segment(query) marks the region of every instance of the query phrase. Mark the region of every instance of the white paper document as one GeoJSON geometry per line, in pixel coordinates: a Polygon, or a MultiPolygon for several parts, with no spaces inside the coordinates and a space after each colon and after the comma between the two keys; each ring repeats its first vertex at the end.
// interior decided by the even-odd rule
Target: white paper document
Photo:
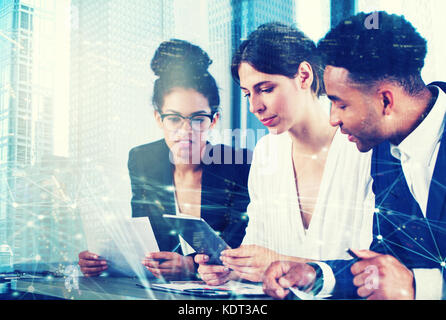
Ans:
{"type": "Polygon", "coordinates": [[[108,266],[107,273],[114,275],[137,276],[140,278],[151,278],[154,276],[142,265],[142,261],[147,253],[152,252],[158,252],[159,250],[149,219],[145,217],[138,218],[118,218],[108,219],[101,224],[101,228],[93,230],[88,227],[86,231],[88,250],[93,253],[97,254],[107,261],[108,266]]]}
{"type": "Polygon", "coordinates": [[[180,294],[187,294],[208,295],[224,297],[232,295],[255,296],[265,296],[261,285],[253,283],[247,283],[235,281],[231,281],[219,286],[210,286],[201,281],[172,281],[171,283],[161,284],[151,284],[150,288],[180,294]]]}

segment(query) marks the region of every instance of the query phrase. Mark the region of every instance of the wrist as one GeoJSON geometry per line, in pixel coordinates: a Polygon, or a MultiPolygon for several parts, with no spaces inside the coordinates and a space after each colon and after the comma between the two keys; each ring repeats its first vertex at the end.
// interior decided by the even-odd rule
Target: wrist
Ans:
{"type": "Polygon", "coordinates": [[[312,267],[314,271],[314,276],[313,285],[310,290],[314,295],[316,295],[322,290],[323,286],[323,275],[322,268],[316,263],[310,262],[306,262],[306,264],[312,267]]]}

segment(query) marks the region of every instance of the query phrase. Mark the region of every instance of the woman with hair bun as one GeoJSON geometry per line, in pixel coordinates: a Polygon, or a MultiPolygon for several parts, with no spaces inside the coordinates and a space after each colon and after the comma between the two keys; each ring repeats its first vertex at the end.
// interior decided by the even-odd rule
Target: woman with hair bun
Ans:
{"type": "Polygon", "coordinates": [[[371,188],[370,165],[370,153],[360,154],[342,133],[340,128],[332,128],[329,122],[329,114],[318,98],[325,93],[322,76],[323,70],[315,44],[298,29],[279,23],[270,23],[258,27],[240,46],[233,57],[231,70],[234,80],[239,83],[242,91],[249,100],[249,109],[271,132],[258,141],[254,151],[248,185],[251,201],[247,211],[250,221],[241,248],[222,251],[223,266],[206,265],[206,255],[197,255],[195,259],[200,265],[199,270],[201,277],[209,284],[218,285],[230,279],[243,279],[258,282],[262,281],[264,272],[273,261],[288,260],[313,263],[317,260],[348,259],[347,248],[368,248],[371,238],[374,198],[371,188]]]}
{"type": "MultiPolygon", "coordinates": [[[[194,251],[180,236],[171,231],[171,227],[162,216],[166,214],[186,214],[203,218],[226,242],[231,247],[237,248],[242,242],[248,221],[245,214],[249,199],[247,184],[251,155],[247,149],[236,149],[223,145],[212,145],[207,140],[208,133],[216,124],[219,118],[219,108],[220,100],[216,81],[207,69],[212,62],[208,55],[199,47],[183,40],[173,39],[160,44],[151,62],[151,67],[157,78],[155,82],[152,101],[155,108],[154,115],[159,128],[163,131],[164,138],[158,141],[133,148],[129,154],[128,165],[133,196],[131,201],[133,217],[149,216],[150,221],[161,252],[151,252],[145,257],[141,257],[146,268],[159,278],[164,278],[168,280],[194,278],[198,266],[194,262],[194,251]]],[[[80,270],[87,276],[96,276],[105,271],[108,265],[89,252],[84,252],[79,255],[80,270]]]]}

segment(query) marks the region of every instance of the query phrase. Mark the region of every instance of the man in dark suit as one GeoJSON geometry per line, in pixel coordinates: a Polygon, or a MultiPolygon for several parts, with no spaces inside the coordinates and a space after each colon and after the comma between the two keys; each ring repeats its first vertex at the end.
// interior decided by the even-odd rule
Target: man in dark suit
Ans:
{"type": "Polygon", "coordinates": [[[446,240],[445,228],[446,222],[446,138],[443,134],[446,105],[446,83],[433,83],[425,86],[420,74],[427,51],[426,42],[404,17],[379,12],[372,14],[377,23],[372,27],[365,21],[373,16],[361,13],[342,22],[328,33],[318,46],[325,58],[326,65],[324,79],[327,95],[332,102],[330,122],[334,126],[339,126],[362,153],[373,148],[372,167],[373,187],[376,205],[373,228],[373,241],[369,250],[352,250],[353,259],[300,264],[285,262],[278,262],[270,266],[265,275],[264,290],[274,297],[283,298],[288,292],[287,287],[294,286],[316,294],[327,293],[336,298],[399,299],[441,299],[445,274],[446,240]]]}

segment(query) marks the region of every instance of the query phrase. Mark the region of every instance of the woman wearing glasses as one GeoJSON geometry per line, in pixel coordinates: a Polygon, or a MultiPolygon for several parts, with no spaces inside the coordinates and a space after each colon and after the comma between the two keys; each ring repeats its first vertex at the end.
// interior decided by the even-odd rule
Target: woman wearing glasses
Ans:
{"type": "MultiPolygon", "coordinates": [[[[247,188],[247,183],[251,153],[244,149],[237,150],[224,145],[212,145],[207,140],[209,130],[214,128],[219,118],[218,108],[220,100],[216,82],[207,69],[212,62],[206,53],[199,47],[182,40],[173,39],[162,43],[157,50],[151,62],[151,68],[158,77],[154,84],[153,102],[156,122],[164,134],[164,139],[133,148],[130,152],[128,164],[133,196],[131,201],[133,217],[148,216],[161,252],[149,253],[142,262],[156,277],[168,279],[182,279],[195,276],[197,266],[194,262],[194,252],[184,240],[174,232],[162,215],[180,213],[203,218],[232,247],[236,248],[241,244],[248,221],[245,214],[249,199],[247,188]]],[[[108,267],[90,252],[83,252],[79,263],[84,274],[90,276],[98,275],[108,267]]]]}

